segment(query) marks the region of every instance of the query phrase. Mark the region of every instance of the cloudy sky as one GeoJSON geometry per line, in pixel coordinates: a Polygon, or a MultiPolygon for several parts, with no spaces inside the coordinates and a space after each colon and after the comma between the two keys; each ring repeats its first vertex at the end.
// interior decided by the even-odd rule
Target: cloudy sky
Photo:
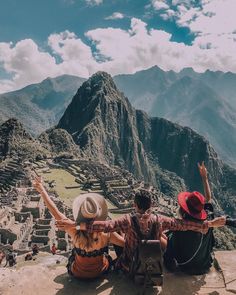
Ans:
{"type": "Polygon", "coordinates": [[[48,76],[53,77],[65,74],[87,77],[99,70],[104,70],[114,75],[124,73],[131,73],[157,65],[163,69],[179,71],[185,67],[192,67],[195,71],[202,72],[208,69],[236,72],[236,0],[0,0],[0,93],[18,89],[29,84],[40,82],[48,76]]]}

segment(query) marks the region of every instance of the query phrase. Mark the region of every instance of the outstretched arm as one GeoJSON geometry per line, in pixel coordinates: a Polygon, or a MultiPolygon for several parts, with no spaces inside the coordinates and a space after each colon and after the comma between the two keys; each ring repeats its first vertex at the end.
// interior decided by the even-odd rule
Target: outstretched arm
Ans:
{"type": "Polygon", "coordinates": [[[203,223],[186,220],[180,219],[171,218],[159,215],[158,217],[158,221],[161,225],[161,227],[162,231],[166,230],[179,231],[186,231],[188,230],[201,232],[205,234],[206,234],[209,228],[212,227],[220,227],[224,226],[226,222],[226,218],[224,217],[220,217],[216,218],[211,221],[204,221],[203,223]]]}
{"type": "Polygon", "coordinates": [[[56,220],[67,219],[67,218],[64,214],[60,212],[53,201],[49,196],[42,183],[42,178],[38,176],[36,176],[33,183],[35,188],[41,195],[46,205],[50,212],[54,217],[56,220]]]}
{"type": "Polygon", "coordinates": [[[110,238],[110,243],[114,244],[121,247],[124,247],[125,241],[124,242],[124,237],[123,237],[119,234],[115,232],[113,233],[111,233],[110,238]]]}
{"type": "Polygon", "coordinates": [[[130,226],[130,219],[128,215],[125,215],[115,220],[97,221],[96,221],[88,223],[81,223],[78,225],[74,224],[76,223],[69,220],[57,220],[56,225],[59,229],[67,231],[69,228],[73,228],[79,230],[91,232],[121,232],[125,233],[129,230],[130,226]]]}
{"type": "Polygon", "coordinates": [[[80,228],[81,230],[85,230],[89,232],[121,232],[125,233],[129,230],[130,226],[130,219],[127,214],[117,219],[112,220],[100,221],[95,221],[92,223],[82,223],[80,224],[80,228]]]}
{"type": "Polygon", "coordinates": [[[200,164],[198,163],[199,172],[201,176],[204,189],[204,194],[206,199],[206,203],[210,203],[211,201],[211,191],[210,186],[208,181],[208,177],[207,175],[208,173],[204,163],[203,161],[202,164],[200,164]]]}

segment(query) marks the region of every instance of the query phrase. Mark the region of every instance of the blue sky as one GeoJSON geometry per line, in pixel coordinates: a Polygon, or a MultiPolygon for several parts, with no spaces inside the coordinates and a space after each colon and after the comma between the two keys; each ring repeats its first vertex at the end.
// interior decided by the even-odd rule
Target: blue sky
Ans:
{"type": "Polygon", "coordinates": [[[236,0],[91,0],[0,0],[0,92],[10,91],[32,83],[39,82],[49,76],[53,77],[63,74],[69,74],[87,77],[99,70],[105,70],[112,74],[131,73],[156,65],[166,70],[173,70],[178,71],[185,67],[192,67],[197,71],[201,72],[207,69],[236,72],[236,39],[236,24],[234,13],[236,6],[236,0]]]}
{"type": "Polygon", "coordinates": [[[174,21],[165,21],[153,10],[144,8],[151,3],[149,0],[114,0],[106,1],[101,5],[90,5],[82,0],[78,1],[62,0],[24,0],[22,1],[16,0],[1,1],[0,20],[0,41],[7,42],[11,41],[16,42],[25,38],[31,38],[42,45],[50,34],[54,32],[60,32],[66,30],[75,32],[79,37],[83,38],[84,32],[98,27],[103,28],[110,26],[128,29],[130,24],[130,18],[135,17],[147,21],[149,27],[155,27],[169,32],[173,35],[172,40],[180,42],[190,43],[194,37],[188,28],[182,28],[177,26],[174,21]],[[127,16],[126,18],[115,20],[106,20],[104,19],[117,11],[127,16]],[[150,16],[147,15],[149,11],[150,16]]]}

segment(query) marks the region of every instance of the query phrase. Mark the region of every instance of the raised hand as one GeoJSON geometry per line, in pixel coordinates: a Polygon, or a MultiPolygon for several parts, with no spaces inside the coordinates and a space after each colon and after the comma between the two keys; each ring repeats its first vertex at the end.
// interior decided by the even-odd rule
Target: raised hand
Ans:
{"type": "Polygon", "coordinates": [[[35,176],[35,178],[33,182],[34,187],[40,194],[44,188],[42,181],[42,177],[38,176],[35,176]]]}
{"type": "Polygon", "coordinates": [[[206,179],[207,177],[207,173],[208,173],[204,163],[204,161],[200,164],[199,162],[198,165],[199,172],[202,178],[206,179]]]}
{"type": "Polygon", "coordinates": [[[56,220],[66,219],[67,217],[61,212],[59,210],[56,205],[50,197],[47,192],[43,185],[41,177],[36,175],[33,182],[34,188],[39,192],[51,214],[53,215],[56,220]]]}

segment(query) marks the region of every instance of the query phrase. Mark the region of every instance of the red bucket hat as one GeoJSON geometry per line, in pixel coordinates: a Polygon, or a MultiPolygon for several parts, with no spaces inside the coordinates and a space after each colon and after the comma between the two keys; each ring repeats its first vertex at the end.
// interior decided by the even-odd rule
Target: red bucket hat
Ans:
{"type": "Polygon", "coordinates": [[[178,196],[178,202],[181,208],[191,216],[194,218],[201,220],[205,220],[207,218],[207,214],[205,210],[204,211],[205,198],[202,194],[196,191],[192,192],[181,192],[178,196]]]}

